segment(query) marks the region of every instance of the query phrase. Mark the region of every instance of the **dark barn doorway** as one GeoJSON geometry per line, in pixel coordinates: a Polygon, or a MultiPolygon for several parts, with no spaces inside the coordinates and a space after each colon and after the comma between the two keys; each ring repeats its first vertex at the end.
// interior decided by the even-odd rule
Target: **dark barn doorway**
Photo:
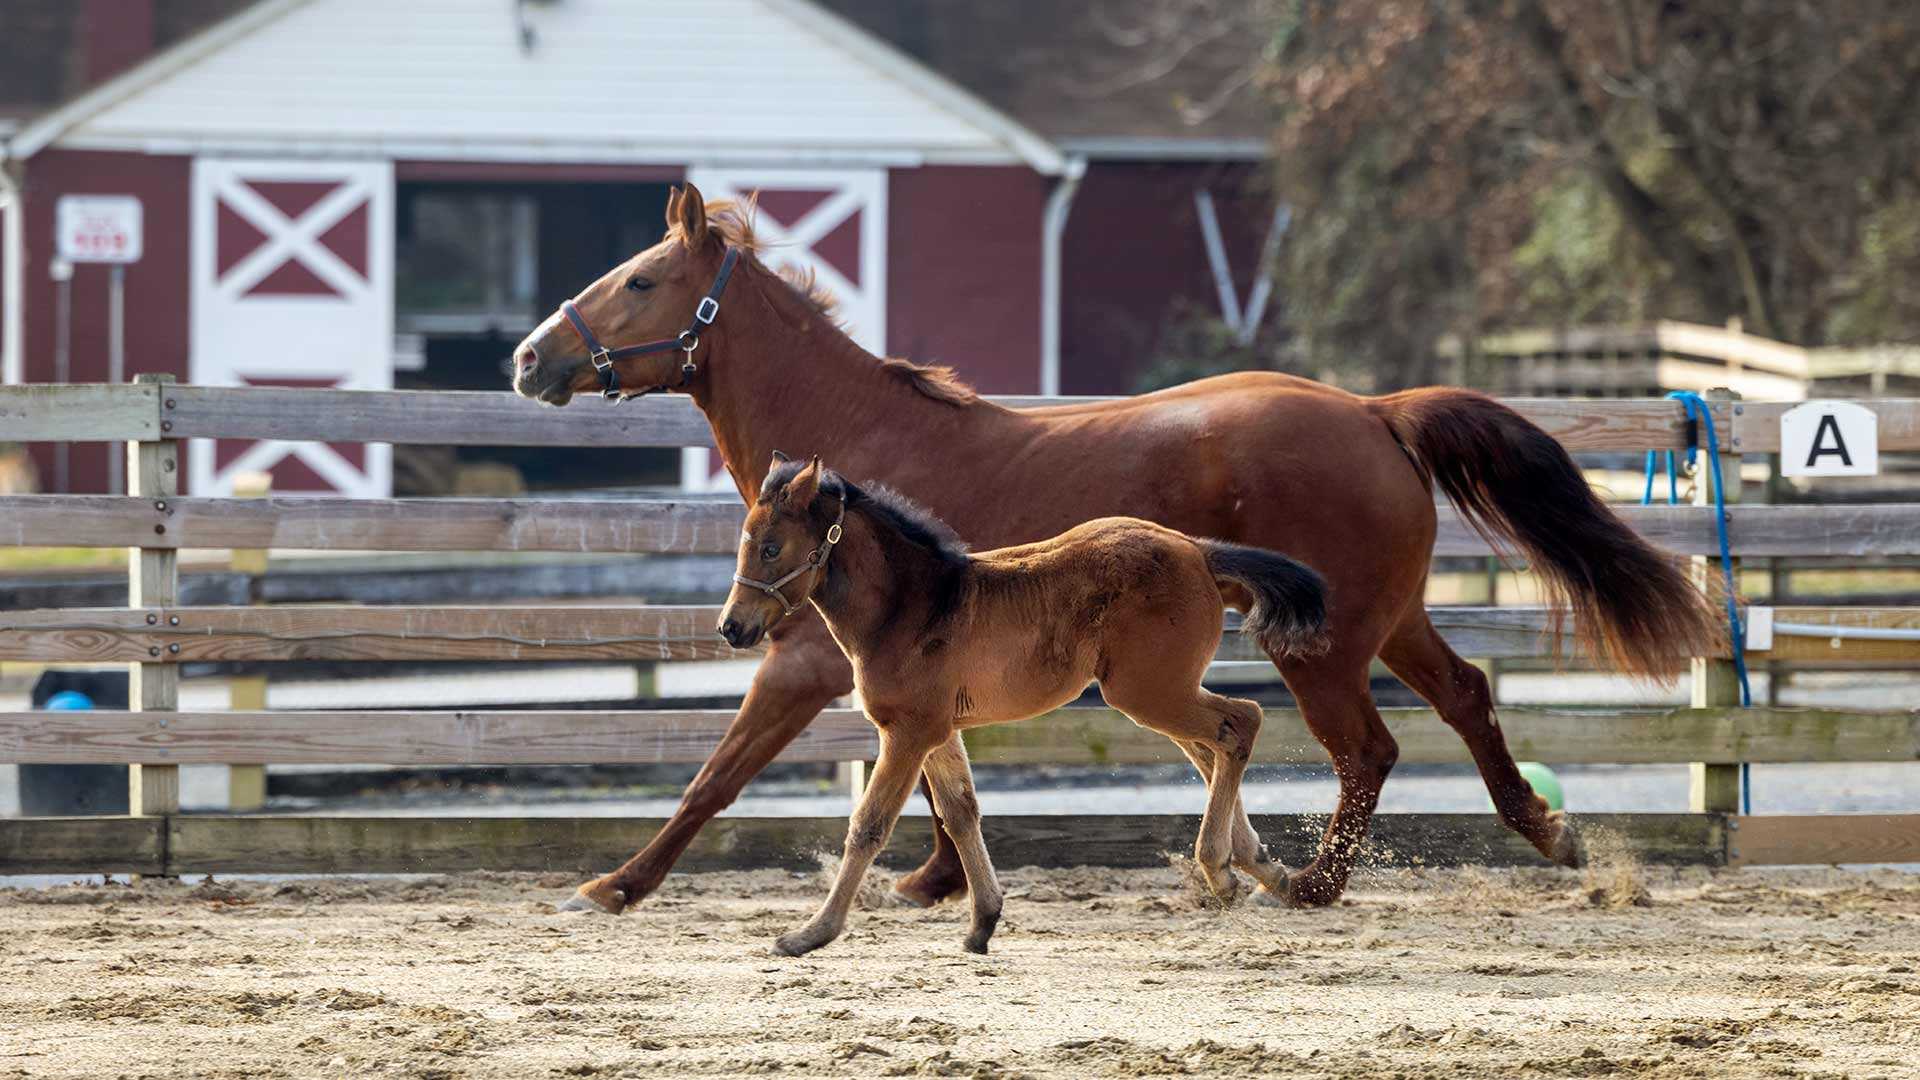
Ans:
{"type": "MultiPolygon", "coordinates": [[[[507,385],[506,360],[512,347],[557,305],[618,262],[661,239],[669,185],[664,182],[554,182],[490,183],[402,180],[396,191],[396,388],[500,391],[507,385]]],[[[395,495],[497,495],[581,487],[671,485],[678,481],[678,452],[670,449],[624,451],[614,455],[584,447],[396,447],[394,454],[395,495]]]]}

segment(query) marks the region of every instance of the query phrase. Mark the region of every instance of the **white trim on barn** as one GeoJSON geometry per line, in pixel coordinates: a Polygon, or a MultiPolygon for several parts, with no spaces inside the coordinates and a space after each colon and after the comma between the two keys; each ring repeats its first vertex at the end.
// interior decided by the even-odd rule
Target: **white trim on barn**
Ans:
{"type": "Polygon", "coordinates": [[[270,156],[423,157],[458,160],[657,161],[736,164],[752,162],[873,164],[872,158],[1026,164],[1044,173],[1058,171],[1060,156],[1050,144],[916,61],[803,0],[704,0],[698,5],[571,0],[524,8],[534,44],[524,47],[512,6],[495,0],[270,0],[154,58],[30,125],[12,140],[12,156],[25,156],[48,145],[270,156]]]}
{"type": "MultiPolygon", "coordinates": [[[[190,382],[201,385],[283,385],[384,390],[393,387],[394,261],[394,183],[392,162],[199,159],[192,173],[190,274],[191,324],[190,382]]],[[[298,461],[323,490],[363,498],[385,497],[391,489],[391,446],[384,443],[332,445],[316,442],[195,440],[189,458],[190,494],[231,495],[236,475],[298,461]]]]}

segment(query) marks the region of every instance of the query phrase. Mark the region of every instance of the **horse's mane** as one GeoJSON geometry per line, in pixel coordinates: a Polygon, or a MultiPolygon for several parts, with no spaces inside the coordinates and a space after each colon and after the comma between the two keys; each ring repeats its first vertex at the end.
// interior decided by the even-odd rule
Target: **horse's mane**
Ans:
{"type": "MultiPolygon", "coordinates": [[[[958,566],[967,563],[967,544],[941,520],[902,494],[884,485],[859,486],[829,468],[824,470],[820,485],[822,493],[842,496],[849,512],[865,512],[909,542],[934,554],[949,565],[958,566]]],[[[766,497],[783,488],[806,466],[806,462],[795,460],[779,464],[768,475],[762,485],[761,498],[766,497]]],[[[826,513],[833,504],[827,500],[817,500],[815,513],[826,513]]]]}
{"type": "MultiPolygon", "coordinates": [[[[898,358],[880,358],[881,370],[929,399],[960,407],[976,401],[979,395],[946,365],[925,365],[898,358]]],[[[751,196],[745,200],[716,199],[705,204],[708,227],[727,244],[760,259],[765,248],[754,229],[757,202],[751,196]]],[[[829,289],[819,283],[815,271],[790,266],[779,269],[775,275],[818,315],[844,333],[844,325],[837,299],[829,289]]],[[[668,238],[685,240],[678,221],[669,226],[668,238]]]]}

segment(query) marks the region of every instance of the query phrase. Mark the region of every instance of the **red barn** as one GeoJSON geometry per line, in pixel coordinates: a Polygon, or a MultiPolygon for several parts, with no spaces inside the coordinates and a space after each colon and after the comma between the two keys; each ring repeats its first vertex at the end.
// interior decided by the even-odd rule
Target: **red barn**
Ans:
{"type": "MultiPolygon", "coordinates": [[[[1130,17],[1147,27],[1153,5],[902,5],[874,0],[714,0],[678,5],[617,0],[433,0],[15,0],[0,17],[0,115],[6,380],[108,379],[108,267],[81,264],[56,282],[53,234],[63,196],[133,196],[144,216],[143,257],[125,270],[126,374],[162,370],[201,384],[499,388],[505,347],[607,265],[657,238],[668,184],[691,179],[712,198],[756,192],[778,259],[811,267],[838,295],[853,334],[873,350],[952,364],[987,392],[1127,392],[1173,320],[1201,308],[1252,334],[1270,307],[1259,265],[1285,225],[1260,187],[1261,116],[1238,90],[1259,41],[1229,38],[1170,71],[1156,63],[1172,46],[1125,30],[1130,17]]],[[[386,495],[395,482],[388,448],[266,442],[194,448],[190,489],[217,494],[240,469],[270,469],[279,489],[386,495]]],[[[103,491],[110,479],[104,447],[76,447],[68,487],[103,491]]]]}

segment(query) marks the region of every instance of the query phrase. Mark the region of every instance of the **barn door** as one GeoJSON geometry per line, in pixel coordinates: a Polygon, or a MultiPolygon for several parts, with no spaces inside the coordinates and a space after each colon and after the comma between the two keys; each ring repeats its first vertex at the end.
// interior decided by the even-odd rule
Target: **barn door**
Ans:
{"type": "MultiPolygon", "coordinates": [[[[192,334],[190,381],[204,385],[391,389],[393,329],[393,174],[390,162],[200,159],[193,169],[191,282],[192,334]]],[[[189,466],[190,491],[203,495],[230,494],[235,473],[262,470],[272,472],[275,491],[327,492],[360,497],[385,497],[391,489],[389,445],[227,440],[196,440],[189,466]]]]}
{"type": "MultiPolygon", "coordinates": [[[[686,174],[707,199],[741,199],[758,192],[756,232],[764,243],[764,257],[771,266],[808,269],[835,295],[846,330],[865,349],[883,355],[886,345],[887,172],[884,168],[827,170],[731,167],[693,167],[686,174]]],[[[732,484],[717,456],[702,448],[683,452],[682,485],[695,490],[732,490],[732,484]]]]}

